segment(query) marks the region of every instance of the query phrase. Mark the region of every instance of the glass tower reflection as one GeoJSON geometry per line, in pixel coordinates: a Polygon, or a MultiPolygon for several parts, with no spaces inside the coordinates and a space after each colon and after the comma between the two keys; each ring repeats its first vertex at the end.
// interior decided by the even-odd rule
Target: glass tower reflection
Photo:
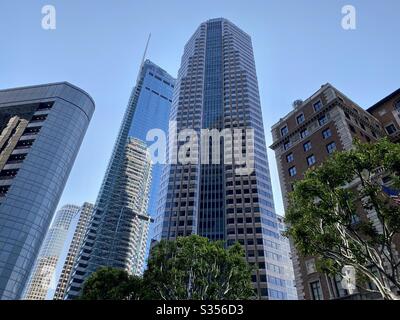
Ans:
{"type": "Polygon", "coordinates": [[[147,59],[141,67],[137,82],[131,94],[109,164],[96,202],[91,220],[71,276],[66,295],[66,299],[72,299],[79,295],[83,283],[86,278],[100,267],[106,266],[124,269],[133,274],[140,274],[143,270],[143,264],[148,243],[148,229],[151,220],[154,216],[160,182],[160,177],[163,164],[152,164],[147,148],[154,142],[146,142],[147,134],[151,129],[160,129],[167,132],[169,116],[175,80],[165,71],[147,59]]]}

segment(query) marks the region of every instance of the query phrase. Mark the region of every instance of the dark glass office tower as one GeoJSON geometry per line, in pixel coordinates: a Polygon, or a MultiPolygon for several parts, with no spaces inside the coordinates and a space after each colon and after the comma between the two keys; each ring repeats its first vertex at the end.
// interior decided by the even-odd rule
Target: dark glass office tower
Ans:
{"type": "MultiPolygon", "coordinates": [[[[167,134],[168,130],[169,113],[171,108],[172,98],[175,82],[174,78],[161,68],[147,59],[143,65],[140,75],[142,82],[139,95],[132,122],[130,126],[128,136],[136,138],[145,141],[148,146],[154,142],[150,141],[147,143],[146,136],[150,129],[160,129],[167,134]]],[[[148,211],[151,217],[156,216],[157,206],[157,201],[159,190],[162,171],[164,164],[158,163],[152,165],[152,181],[149,198],[148,211]]]]}
{"type": "Polygon", "coordinates": [[[75,264],[67,291],[66,299],[71,299],[79,295],[84,279],[101,266],[109,266],[124,269],[133,274],[141,274],[144,266],[145,253],[148,239],[148,230],[151,219],[155,214],[155,209],[163,164],[152,164],[146,148],[154,142],[145,142],[148,131],[154,129],[160,129],[166,132],[168,128],[168,122],[175,80],[165,71],[147,59],[141,67],[137,82],[132,92],[121,126],[117,139],[94,209],[94,213],[77,260],[75,264]]]}
{"type": "MultiPolygon", "coordinates": [[[[157,220],[157,239],[174,239],[179,236],[198,234],[214,240],[224,240],[228,247],[237,241],[245,248],[247,260],[256,266],[253,278],[256,296],[271,299],[288,299],[285,279],[288,279],[281,250],[281,237],[274,208],[262,117],[252,45],[250,36],[227,20],[222,19],[213,19],[201,24],[185,47],[178,76],[171,114],[171,120],[176,122],[176,130],[191,129],[198,133],[205,129],[211,129],[233,131],[240,128],[243,139],[238,149],[231,148],[233,162],[226,162],[222,151],[220,157],[220,164],[209,164],[202,162],[201,158],[205,150],[209,149],[209,159],[213,157],[213,147],[207,143],[199,148],[200,152],[196,161],[185,164],[171,162],[163,176],[160,204],[157,220]],[[236,161],[238,155],[248,150],[254,161],[254,169],[245,174],[237,171],[243,169],[243,164],[236,161]]],[[[173,161],[182,144],[178,141],[177,148],[171,147],[170,139],[170,156],[173,161]]]]}
{"type": "Polygon", "coordinates": [[[92,98],[82,90],[68,83],[57,83],[29,87],[0,90],[0,299],[20,299],[50,223],[85,133],[95,108],[92,98]]]}

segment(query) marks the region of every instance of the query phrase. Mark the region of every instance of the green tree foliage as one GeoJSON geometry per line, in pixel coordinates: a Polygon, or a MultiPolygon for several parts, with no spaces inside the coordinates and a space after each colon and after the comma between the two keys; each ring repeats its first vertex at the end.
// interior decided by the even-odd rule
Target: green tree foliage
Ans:
{"type": "Polygon", "coordinates": [[[135,299],[188,300],[220,300],[249,299],[253,294],[251,275],[251,268],[245,259],[243,248],[237,243],[226,250],[221,242],[212,242],[205,238],[197,236],[179,237],[176,241],[161,241],[151,251],[148,263],[148,268],[145,272],[143,278],[134,277],[122,270],[110,268],[101,268],[91,275],[85,282],[80,299],[89,300],[131,300],[135,299]]]}
{"type": "Polygon", "coordinates": [[[251,280],[251,269],[244,257],[244,251],[238,243],[228,249],[224,248],[222,242],[212,242],[205,238],[196,236],[181,237],[174,241],[161,241],[151,252],[148,263],[148,268],[144,275],[144,281],[148,283],[152,298],[168,300],[175,299],[217,300],[232,299],[247,299],[253,295],[251,280]]]}
{"type": "Polygon", "coordinates": [[[399,299],[394,292],[400,289],[399,258],[395,249],[395,242],[399,240],[400,222],[400,206],[393,201],[382,189],[382,176],[389,177],[393,183],[392,188],[400,189],[400,145],[391,143],[385,139],[373,144],[363,144],[356,142],[354,149],[342,152],[337,152],[320,166],[305,173],[304,179],[296,183],[293,191],[289,196],[289,209],[285,219],[289,226],[287,233],[294,241],[297,248],[301,254],[320,257],[320,264],[333,273],[338,273],[344,265],[349,265],[355,268],[359,276],[368,279],[374,284],[385,299],[399,299]],[[374,216],[376,223],[369,219],[367,215],[374,216]]]}
{"type": "Polygon", "coordinates": [[[80,297],[81,300],[136,300],[141,298],[144,293],[143,286],[143,280],[138,277],[129,275],[126,271],[108,267],[102,267],[88,277],[84,284],[81,296],[80,297]]]}

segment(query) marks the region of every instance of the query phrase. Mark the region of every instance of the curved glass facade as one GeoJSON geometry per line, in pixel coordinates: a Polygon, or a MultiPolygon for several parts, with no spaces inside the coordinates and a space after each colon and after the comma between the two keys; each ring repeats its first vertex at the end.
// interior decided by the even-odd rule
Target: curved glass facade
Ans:
{"type": "Polygon", "coordinates": [[[78,253],[83,241],[84,236],[87,230],[90,219],[93,212],[93,204],[86,202],[80,207],[79,214],[79,219],[76,225],[72,239],[68,249],[67,255],[63,264],[63,265],[56,289],[53,296],[54,300],[63,300],[66,293],[67,286],[72,272],[72,269],[77,258],[78,253]]]}
{"type": "Polygon", "coordinates": [[[30,300],[44,300],[51,285],[55,285],[54,280],[57,263],[62,252],[72,220],[80,212],[80,207],[75,205],[65,205],[58,210],[43,243],[33,269],[24,294],[23,299],[30,300]]]}
{"type": "Polygon", "coordinates": [[[0,90],[0,123],[1,127],[0,150],[0,284],[0,299],[19,299],[22,293],[54,213],[89,123],[95,108],[93,101],[87,93],[68,83],[56,83],[46,85],[0,90]]]}

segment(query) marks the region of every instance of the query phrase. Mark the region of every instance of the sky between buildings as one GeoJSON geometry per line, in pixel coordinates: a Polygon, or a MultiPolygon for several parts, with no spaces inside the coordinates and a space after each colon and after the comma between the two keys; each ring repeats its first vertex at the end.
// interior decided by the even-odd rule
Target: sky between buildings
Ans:
{"type": "MultiPolygon", "coordinates": [[[[68,203],[81,205],[84,201],[95,202],[131,90],[135,83],[147,36],[151,31],[152,37],[147,57],[176,77],[185,44],[200,23],[210,18],[225,17],[251,35],[253,42],[267,142],[268,147],[271,143],[270,126],[291,110],[294,99],[306,99],[325,83],[330,82],[362,107],[367,108],[388,94],[400,87],[400,17],[400,0],[323,0],[203,0],[199,1],[187,0],[115,0],[111,1],[45,0],[0,0],[0,89],[51,82],[68,81],[87,91],[96,101],[96,110],[63,194],[59,206],[68,203]],[[56,30],[44,30],[41,26],[43,5],[53,5],[56,9],[56,30]],[[356,10],[356,30],[344,30],[341,25],[342,9],[346,5],[353,5],[356,10]]],[[[273,151],[268,153],[277,213],[284,213],[273,151]]]]}

